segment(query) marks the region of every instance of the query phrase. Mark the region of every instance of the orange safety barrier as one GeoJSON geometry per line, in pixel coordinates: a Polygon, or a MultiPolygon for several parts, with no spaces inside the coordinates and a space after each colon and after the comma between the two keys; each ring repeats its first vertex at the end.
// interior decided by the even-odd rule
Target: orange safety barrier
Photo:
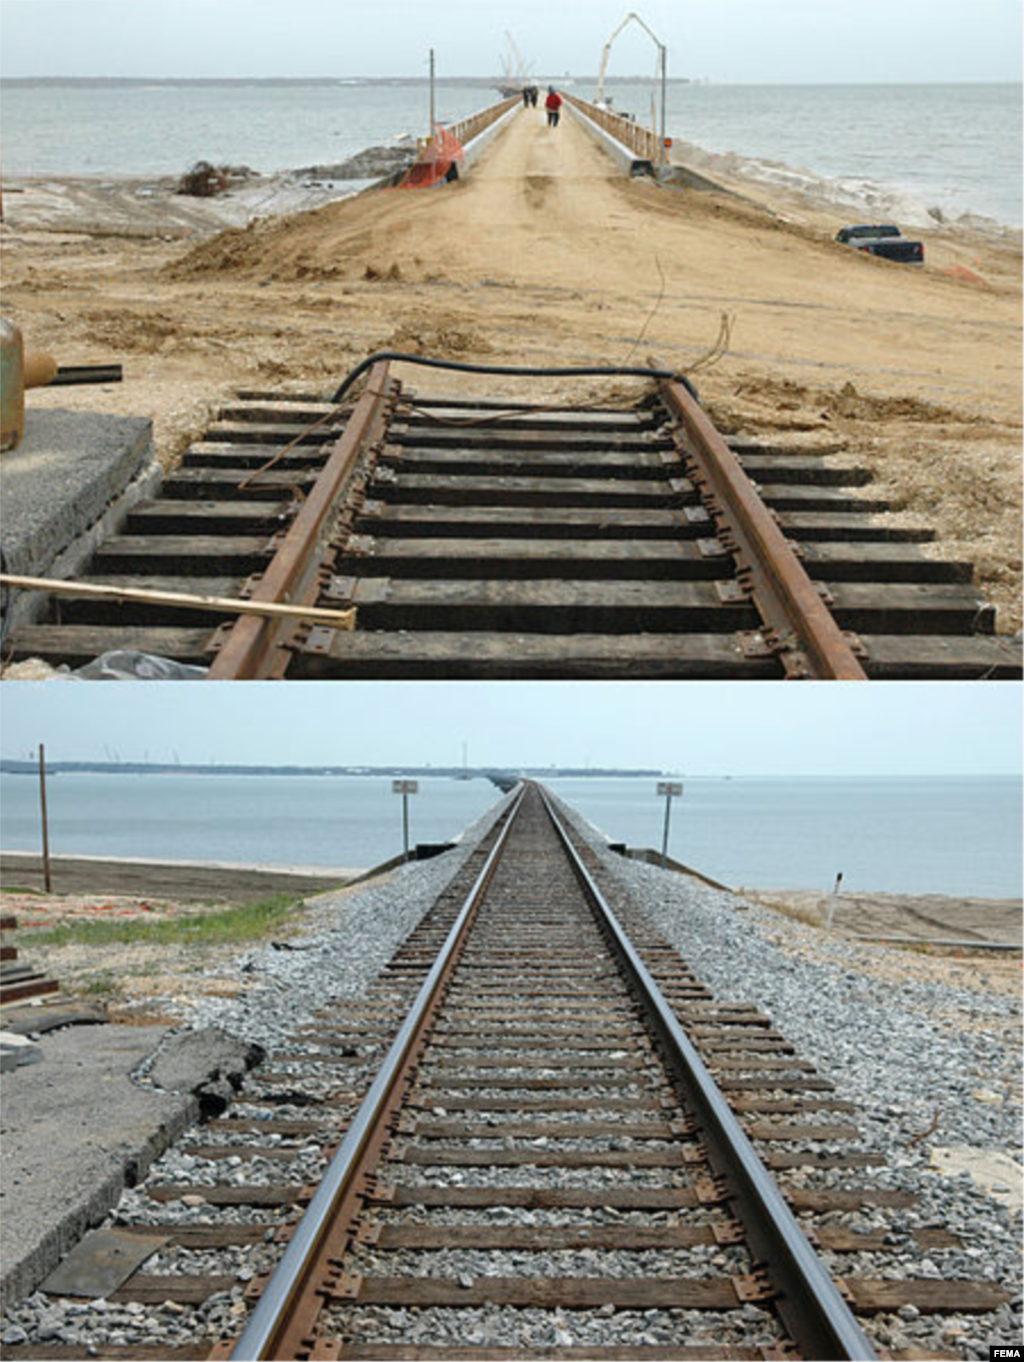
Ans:
{"type": "Polygon", "coordinates": [[[417,160],[398,184],[397,188],[431,188],[457,178],[464,159],[463,147],[454,134],[438,124],[435,135],[421,143],[417,160]]]}

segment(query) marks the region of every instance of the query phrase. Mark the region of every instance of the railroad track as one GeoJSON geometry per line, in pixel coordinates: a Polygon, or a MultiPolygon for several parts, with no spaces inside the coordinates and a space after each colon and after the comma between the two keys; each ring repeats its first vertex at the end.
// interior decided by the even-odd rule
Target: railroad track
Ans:
{"type": "MultiPolygon", "coordinates": [[[[153,1351],[159,1357],[392,1359],[734,1359],[873,1357],[870,1320],[904,1308],[955,1316],[996,1309],[1010,1294],[989,1283],[860,1275],[860,1255],[907,1254],[907,1234],[845,1228],[841,1214],[859,1210],[896,1218],[914,1197],[868,1176],[878,1157],[859,1149],[851,1109],[754,1007],[714,999],[644,916],[603,893],[600,864],[538,787],[530,785],[514,801],[363,999],[325,1008],[319,1023],[290,1038],[251,1079],[238,1105],[195,1136],[188,1151],[200,1167],[235,1168],[235,1178],[146,1186],[155,1214],[127,1233],[168,1236],[157,1266],[135,1272],[107,1304],[178,1308],[197,1328],[196,1344],[153,1351]],[[267,1271],[249,1282],[248,1309],[231,1306],[239,1326],[209,1354],[205,1303],[237,1293],[237,1252],[259,1245],[267,1271]],[[160,1220],[159,1206],[187,1206],[198,1191],[203,1219],[183,1209],[160,1220]],[[210,1271],[211,1250],[225,1255],[225,1271],[210,1271]]],[[[936,1228],[916,1232],[921,1255],[957,1244],[956,1236],[936,1228]]],[[[97,1343],[90,1356],[136,1359],[150,1354],[97,1343]]],[[[11,1362],[41,1353],[14,1347],[11,1362]]]]}
{"type": "Polygon", "coordinates": [[[153,500],[132,511],[121,531],[99,548],[80,576],[119,597],[53,596],[47,620],[15,628],[7,645],[8,658],[36,657],[76,666],[112,649],[131,648],[211,669],[212,678],[718,678],[962,679],[1021,677],[1020,648],[994,633],[995,613],[972,584],[971,564],[927,557],[920,546],[934,535],[898,523],[863,466],[838,466],[823,453],[719,435],[684,383],[663,378],[654,397],[629,410],[418,396],[403,388],[382,359],[354,405],[249,391],[225,409],[153,500]],[[308,619],[212,618],[197,602],[180,609],[124,598],[141,589],[356,613],[354,630],[308,619]]]}

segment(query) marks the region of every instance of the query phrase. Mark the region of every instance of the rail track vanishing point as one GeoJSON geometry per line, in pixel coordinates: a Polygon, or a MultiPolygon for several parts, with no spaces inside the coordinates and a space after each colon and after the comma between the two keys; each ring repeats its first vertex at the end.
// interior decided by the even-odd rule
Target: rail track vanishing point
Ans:
{"type": "MultiPolygon", "coordinates": [[[[904,1310],[957,1317],[997,1309],[1011,1294],[992,1282],[861,1275],[863,1258],[956,1248],[958,1237],[940,1228],[901,1230],[898,1217],[916,1197],[868,1171],[882,1156],[858,1148],[852,1110],[756,1007],[715,999],[645,916],[630,906],[566,816],[539,786],[520,785],[439,899],[361,999],[330,1003],[251,1075],[235,1107],[191,1137],[187,1151],[198,1165],[233,1168],[242,1177],[145,1185],[155,1215],[123,1233],[166,1237],[166,1251],[209,1264],[209,1252],[274,1241],[277,1264],[250,1282],[238,1332],[210,1349],[202,1304],[237,1288],[234,1272],[137,1270],[108,1302],[195,1311],[196,1345],[160,1350],[161,1358],[431,1360],[528,1358],[671,1359],[872,1358],[871,1319],[904,1310]],[[159,1213],[198,1192],[204,1218],[159,1213]],[[316,1187],[308,1175],[311,1148],[323,1175],[316,1187]],[[848,1223],[851,1211],[869,1215],[872,1228],[848,1223]]],[[[98,1344],[89,1353],[99,1358],[150,1355],[98,1344]]],[[[10,1362],[42,1354],[14,1347],[10,1362]]]]}
{"type": "Polygon", "coordinates": [[[45,619],[13,628],[7,657],[79,666],[109,650],[127,648],[210,668],[210,678],[727,678],[952,679],[1021,677],[1021,649],[994,632],[995,613],[972,584],[972,564],[927,557],[920,547],[933,533],[901,524],[871,491],[869,470],[752,438],[723,439],[684,382],[662,376],[656,395],[629,410],[417,395],[399,382],[381,357],[355,403],[245,391],[191,448],[155,498],[136,507],[63,593],[51,595],[45,619]],[[245,601],[280,616],[212,618],[199,597],[245,601]],[[177,609],[148,601],[149,592],[186,594],[177,609]],[[106,589],[99,600],[85,593],[85,583],[106,589]]]}

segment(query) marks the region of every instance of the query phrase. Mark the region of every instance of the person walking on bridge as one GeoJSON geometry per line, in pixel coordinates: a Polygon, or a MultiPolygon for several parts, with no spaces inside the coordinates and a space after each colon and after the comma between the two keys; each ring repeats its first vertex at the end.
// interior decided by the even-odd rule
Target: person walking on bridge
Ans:
{"type": "Polygon", "coordinates": [[[553,86],[549,86],[549,91],[545,103],[548,126],[555,127],[558,125],[560,117],[560,110],[563,100],[553,86]]]}

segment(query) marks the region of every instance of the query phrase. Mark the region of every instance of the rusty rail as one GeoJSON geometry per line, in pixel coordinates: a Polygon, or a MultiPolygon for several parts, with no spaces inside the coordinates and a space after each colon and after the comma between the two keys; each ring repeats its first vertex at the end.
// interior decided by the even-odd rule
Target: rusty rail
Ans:
{"type": "Polygon", "coordinates": [[[291,1242],[269,1282],[244,1331],[230,1355],[232,1359],[292,1358],[300,1356],[298,1349],[308,1337],[318,1309],[318,1301],[308,1286],[343,1249],[366,1182],[389,1134],[388,1121],[401,1104],[422,1043],[437,1012],[479,906],[486,893],[509,838],[526,789],[521,784],[498,837],[382,1065],[291,1242]]]}
{"type": "Polygon", "coordinates": [[[655,164],[659,157],[658,137],[655,132],[634,120],[614,111],[602,108],[563,91],[563,98],[617,141],[643,159],[655,164]]]}
{"type": "Polygon", "coordinates": [[[754,601],[765,627],[742,641],[749,655],[777,655],[788,679],[864,680],[867,676],[856,655],[854,643],[840,629],[819,589],[815,586],[737,458],[684,384],[675,380],[662,380],[659,386],[665,404],[682,425],[675,437],[689,476],[717,525],[719,543],[736,558],[737,580],[726,587],[754,601]]]}
{"type": "MultiPolygon", "coordinates": [[[[252,592],[252,601],[314,604],[320,587],[321,556],[334,528],[343,490],[350,481],[361,455],[384,430],[386,403],[392,388],[388,363],[378,363],[370,371],[366,386],[314,487],[289,528],[272,561],[252,592]]],[[[293,622],[241,617],[231,628],[208,675],[211,680],[265,679],[282,675],[288,661],[283,649],[297,628],[293,622]]]]}

